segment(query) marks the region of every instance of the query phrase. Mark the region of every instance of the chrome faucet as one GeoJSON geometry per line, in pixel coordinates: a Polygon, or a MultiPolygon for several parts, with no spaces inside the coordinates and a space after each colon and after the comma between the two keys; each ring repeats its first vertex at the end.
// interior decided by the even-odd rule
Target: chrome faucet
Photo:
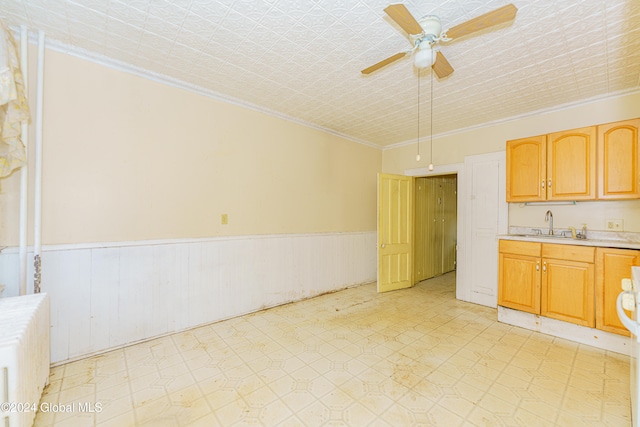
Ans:
{"type": "Polygon", "coordinates": [[[553,215],[551,211],[549,210],[548,210],[545,215],[545,222],[549,222],[549,235],[554,235],[553,228],[553,215]]]}

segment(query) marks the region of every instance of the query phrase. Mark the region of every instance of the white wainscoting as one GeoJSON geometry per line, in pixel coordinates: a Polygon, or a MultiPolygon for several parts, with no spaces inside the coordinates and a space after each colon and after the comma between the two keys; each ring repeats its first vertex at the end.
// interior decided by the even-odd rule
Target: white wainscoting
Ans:
{"type": "MultiPolygon", "coordinates": [[[[143,340],[356,285],[376,281],[376,236],[375,232],[230,237],[167,241],[125,242],[87,245],[65,245],[44,247],[42,254],[42,291],[49,293],[51,306],[51,362],[56,363],[79,358],[143,340]]],[[[18,248],[8,248],[0,253],[0,283],[7,285],[4,297],[18,295],[18,248]]],[[[30,265],[28,291],[33,289],[33,267],[30,265]]]]}

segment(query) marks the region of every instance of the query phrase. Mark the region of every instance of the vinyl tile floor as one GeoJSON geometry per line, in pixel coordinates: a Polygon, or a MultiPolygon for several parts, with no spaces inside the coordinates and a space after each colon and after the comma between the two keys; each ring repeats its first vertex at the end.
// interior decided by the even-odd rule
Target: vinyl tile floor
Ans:
{"type": "Polygon", "coordinates": [[[34,426],[151,426],[527,426],[630,426],[629,357],[499,323],[495,309],[455,300],[455,273],[420,282],[412,288],[378,295],[374,284],[364,285],[173,334],[53,368],[41,402],[53,410],[38,413],[34,426]]]}

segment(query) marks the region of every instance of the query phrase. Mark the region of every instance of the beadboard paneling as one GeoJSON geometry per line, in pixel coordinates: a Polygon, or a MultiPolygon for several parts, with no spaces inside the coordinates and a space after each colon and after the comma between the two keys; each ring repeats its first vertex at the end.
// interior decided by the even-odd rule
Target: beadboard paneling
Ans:
{"type": "MultiPolygon", "coordinates": [[[[376,232],[326,234],[255,236],[179,241],[110,243],[102,245],[62,246],[44,248],[42,254],[42,290],[51,296],[51,362],[55,363],[96,353],[135,342],[236,316],[269,307],[376,280],[376,232]]],[[[0,253],[0,282],[8,285],[4,296],[17,295],[18,251],[11,248],[0,253]]]]}

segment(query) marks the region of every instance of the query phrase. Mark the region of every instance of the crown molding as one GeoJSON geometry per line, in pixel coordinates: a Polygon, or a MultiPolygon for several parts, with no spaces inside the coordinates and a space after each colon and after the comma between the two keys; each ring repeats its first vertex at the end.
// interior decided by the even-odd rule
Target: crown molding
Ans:
{"type": "MultiPolygon", "coordinates": [[[[605,100],[629,95],[640,94],[640,90],[634,89],[633,90],[613,92],[569,103],[532,111],[518,115],[483,123],[478,125],[458,129],[433,135],[431,139],[435,139],[458,134],[511,122],[539,115],[548,114],[566,110],[586,105],[605,100]]],[[[384,146],[383,151],[414,145],[418,142],[417,138],[406,141],[384,146]]],[[[427,141],[421,138],[421,142],[427,141]]]]}

